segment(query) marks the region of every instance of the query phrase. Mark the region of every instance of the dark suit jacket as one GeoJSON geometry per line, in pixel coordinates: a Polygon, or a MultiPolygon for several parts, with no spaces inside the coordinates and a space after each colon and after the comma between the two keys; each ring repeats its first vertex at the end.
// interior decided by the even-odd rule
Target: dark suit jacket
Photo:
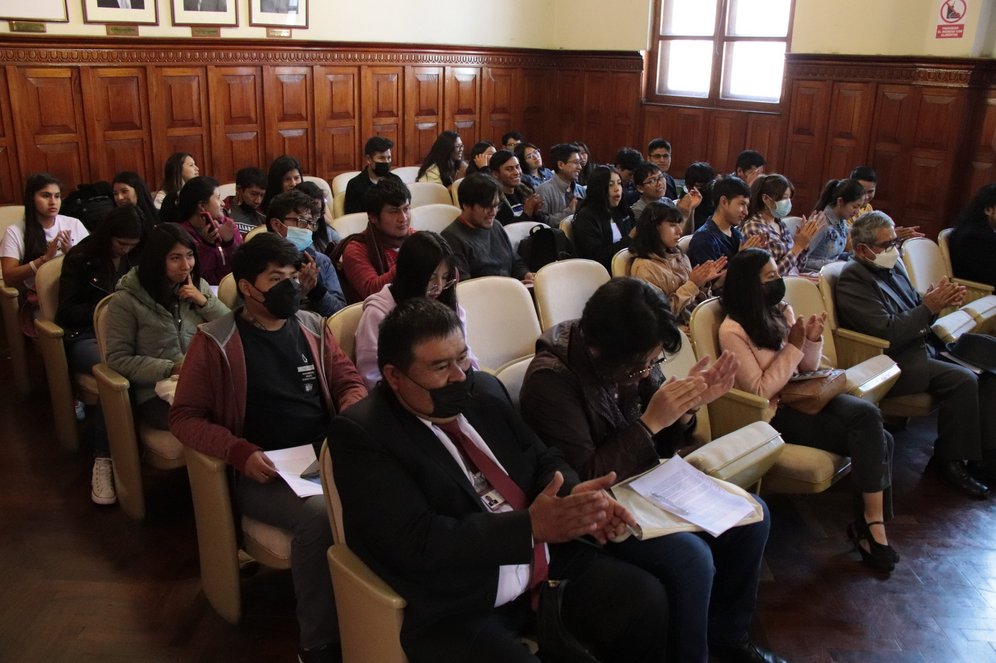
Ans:
{"type": "Polygon", "coordinates": [[[954,275],[956,277],[996,286],[996,232],[987,226],[976,225],[974,226],[957,228],[950,236],[949,243],[954,275]]]}
{"type": "Polygon", "coordinates": [[[905,295],[884,279],[888,271],[868,266],[853,258],[843,268],[836,287],[835,297],[839,321],[842,327],[887,340],[891,344],[885,353],[895,360],[903,372],[900,380],[890,393],[915,393],[926,390],[928,382],[928,353],[926,340],[935,316],[924,304],[912,286],[901,262],[892,270],[898,279],[906,284],[905,295]],[[906,301],[907,296],[917,303],[913,307],[906,301]]]}
{"type": "MultiPolygon", "coordinates": [[[[401,641],[408,644],[418,637],[418,631],[446,617],[490,613],[496,597],[499,565],[529,564],[532,554],[530,519],[526,510],[497,514],[488,512],[455,461],[431,431],[399,403],[383,382],[366,398],[332,421],[328,437],[336,484],[342,500],[344,526],[349,547],[408,602],[401,641]]],[[[491,375],[473,372],[474,397],[463,413],[531,501],[559,469],[566,478],[563,494],[579,481],[558,451],[546,447],[515,412],[501,383],[491,375]]],[[[457,652],[470,644],[455,635],[457,652]]],[[[440,656],[439,661],[457,659],[440,656]]]]}

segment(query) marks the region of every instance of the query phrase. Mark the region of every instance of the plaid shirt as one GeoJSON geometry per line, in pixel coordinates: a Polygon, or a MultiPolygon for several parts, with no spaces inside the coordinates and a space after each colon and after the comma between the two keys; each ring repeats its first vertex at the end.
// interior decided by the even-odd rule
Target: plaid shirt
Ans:
{"type": "Polygon", "coordinates": [[[807,250],[795,255],[791,253],[794,242],[792,234],[782,220],[776,220],[778,224],[777,229],[772,226],[759,214],[755,214],[745,221],[741,228],[746,240],[755,234],[767,238],[767,249],[774,259],[782,276],[795,276],[800,274],[801,268],[805,261],[807,250]]]}

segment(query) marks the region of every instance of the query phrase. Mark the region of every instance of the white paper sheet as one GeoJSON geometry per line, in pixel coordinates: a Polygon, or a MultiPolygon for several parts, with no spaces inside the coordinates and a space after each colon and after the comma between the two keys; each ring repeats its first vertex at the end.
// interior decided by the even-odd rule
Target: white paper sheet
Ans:
{"type": "Polygon", "coordinates": [[[320,480],[301,479],[300,474],[310,466],[317,458],[312,444],[307,444],[301,446],[278,450],[265,451],[266,456],[271,460],[276,467],[279,475],[299,497],[305,497],[322,494],[322,488],[320,480]]]}
{"type": "Polygon", "coordinates": [[[648,500],[664,510],[696,525],[716,537],[738,523],[753,512],[753,505],[745,498],[728,492],[719,487],[707,476],[676,455],[653,470],[629,483],[629,487],[648,500]]]}

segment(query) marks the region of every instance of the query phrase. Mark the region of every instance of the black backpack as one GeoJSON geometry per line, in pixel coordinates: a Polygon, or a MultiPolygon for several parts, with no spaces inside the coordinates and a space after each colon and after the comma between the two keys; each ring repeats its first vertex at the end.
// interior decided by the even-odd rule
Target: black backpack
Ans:
{"type": "Polygon", "coordinates": [[[109,212],[114,209],[113,192],[111,184],[105,180],[90,184],[79,184],[76,191],[72,192],[63,202],[60,213],[67,216],[79,219],[91,234],[103,221],[109,212]]]}
{"type": "Polygon", "coordinates": [[[534,272],[546,265],[553,262],[574,257],[573,248],[570,241],[562,231],[543,224],[533,227],[527,237],[522,239],[518,247],[518,252],[526,264],[530,271],[534,272]]]}

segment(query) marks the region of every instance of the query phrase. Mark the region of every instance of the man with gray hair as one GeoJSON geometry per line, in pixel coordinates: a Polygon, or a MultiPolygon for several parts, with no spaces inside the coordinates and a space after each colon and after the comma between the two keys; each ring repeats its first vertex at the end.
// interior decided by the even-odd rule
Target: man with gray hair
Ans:
{"type": "Polygon", "coordinates": [[[930,286],[922,298],[913,287],[901,262],[894,222],[887,214],[873,211],[860,216],[851,227],[852,257],[841,273],[835,294],[841,326],[886,340],[891,344],[885,353],[896,361],[903,373],[888,395],[896,396],[928,392],[939,402],[938,439],[929,465],[945,480],[971,497],[983,499],[990,490],[981,478],[992,484],[996,455],[996,431],[990,414],[996,409],[996,385],[989,375],[979,378],[969,369],[937,359],[930,343],[931,324],[942,309],[962,304],[965,288],[944,279],[930,286]]]}

